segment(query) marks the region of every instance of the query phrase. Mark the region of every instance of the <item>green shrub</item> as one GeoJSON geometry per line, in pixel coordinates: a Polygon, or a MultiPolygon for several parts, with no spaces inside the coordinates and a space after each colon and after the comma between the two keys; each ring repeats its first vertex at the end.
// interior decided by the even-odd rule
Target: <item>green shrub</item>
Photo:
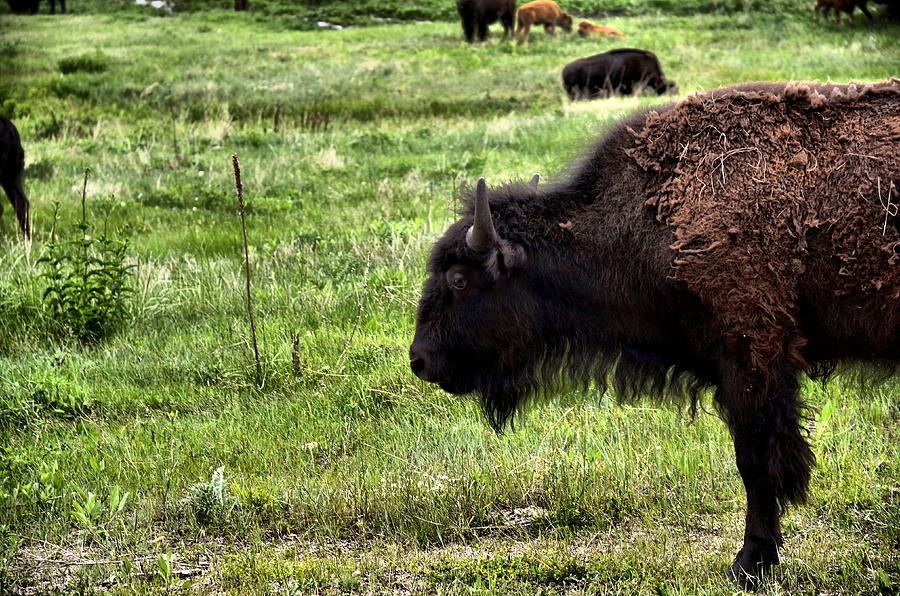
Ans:
{"type": "Polygon", "coordinates": [[[45,267],[42,276],[49,284],[43,294],[43,300],[60,331],[70,334],[83,342],[97,341],[121,328],[126,321],[128,313],[128,298],[134,292],[128,284],[133,266],[125,264],[128,241],[114,239],[107,235],[106,229],[96,238],[91,235],[92,226],[87,220],[83,195],[82,200],[82,220],[74,225],[79,235],[73,240],[55,240],[57,216],[54,211],[54,231],[47,246],[47,254],[37,261],[45,267]]]}

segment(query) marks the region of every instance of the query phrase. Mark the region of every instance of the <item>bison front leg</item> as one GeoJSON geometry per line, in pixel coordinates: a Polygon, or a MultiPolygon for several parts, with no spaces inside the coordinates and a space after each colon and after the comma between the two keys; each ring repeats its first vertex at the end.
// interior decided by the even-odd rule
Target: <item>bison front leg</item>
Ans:
{"type": "Polygon", "coordinates": [[[718,396],[725,410],[734,441],[736,461],[746,492],[747,506],[743,544],[727,574],[743,588],[755,588],[761,574],[779,562],[779,549],[783,542],[780,520],[781,514],[789,505],[802,502],[805,498],[814,456],[801,431],[802,405],[798,398],[797,366],[777,372],[760,373],[753,370],[746,372],[736,367],[724,375],[718,396]]]}
{"type": "Polygon", "coordinates": [[[462,23],[465,39],[470,43],[474,42],[475,34],[475,23],[471,20],[463,19],[462,23]]]}
{"type": "MultiPolygon", "coordinates": [[[[19,224],[20,229],[26,238],[30,238],[29,203],[22,188],[22,176],[20,175],[11,181],[3,181],[2,186],[14,208],[19,224]]],[[[2,217],[3,209],[0,204],[0,217],[2,217]]]]}
{"type": "Polygon", "coordinates": [[[860,8],[870,23],[873,22],[873,18],[871,14],[868,10],[864,1],[859,4],[860,8]]]}
{"type": "Polygon", "coordinates": [[[528,23],[523,24],[520,20],[515,35],[518,41],[518,44],[527,44],[529,31],[532,24],[528,23]]]}
{"type": "Polygon", "coordinates": [[[512,38],[514,34],[514,24],[513,20],[512,15],[508,13],[501,18],[501,22],[503,26],[504,30],[504,40],[512,38]]]}
{"type": "Polygon", "coordinates": [[[477,33],[479,42],[484,42],[488,35],[488,24],[487,19],[484,15],[479,15],[477,26],[477,33]]]}

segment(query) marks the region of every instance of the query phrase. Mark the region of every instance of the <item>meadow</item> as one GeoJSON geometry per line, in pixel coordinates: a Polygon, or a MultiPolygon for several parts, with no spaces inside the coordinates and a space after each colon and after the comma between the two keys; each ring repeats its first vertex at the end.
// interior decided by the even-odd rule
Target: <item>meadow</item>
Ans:
{"type": "MultiPolygon", "coordinates": [[[[0,593],[456,594],[731,594],[723,575],[742,539],[744,495],[727,430],[707,397],[696,419],[676,403],[618,407],[614,396],[599,390],[561,395],[527,409],[502,436],[487,428],[474,398],[451,396],[411,375],[407,354],[428,251],[461,206],[461,188],[484,175],[490,184],[532,176],[554,180],[621,116],[673,100],[655,96],[572,103],[561,88],[560,71],[569,60],[621,46],[619,42],[533,32],[527,47],[501,40],[496,24],[487,43],[469,46],[444,6],[435,21],[375,23],[340,30],[300,25],[272,3],[245,15],[203,6],[166,17],[148,8],[71,2],[68,16],[0,14],[0,113],[17,123],[27,153],[25,187],[32,204],[32,241],[19,239],[8,202],[0,229],[0,593]],[[124,290],[98,333],[89,336],[47,295],[59,246],[85,256],[105,239],[123,248],[124,290]],[[243,243],[231,154],[240,159],[261,375],[257,374],[247,309],[243,243]]],[[[818,460],[808,504],[785,515],[784,562],[764,581],[762,594],[899,594],[900,579],[900,383],[891,380],[862,387],[840,375],[826,386],[805,382],[811,442],[818,460]]],[[[684,94],[750,80],[874,81],[900,75],[900,24],[877,11],[873,25],[814,24],[806,7],[792,11],[713,10],[691,13],[642,10],[601,20],[629,34],[626,45],[652,50],[684,94]]]]}

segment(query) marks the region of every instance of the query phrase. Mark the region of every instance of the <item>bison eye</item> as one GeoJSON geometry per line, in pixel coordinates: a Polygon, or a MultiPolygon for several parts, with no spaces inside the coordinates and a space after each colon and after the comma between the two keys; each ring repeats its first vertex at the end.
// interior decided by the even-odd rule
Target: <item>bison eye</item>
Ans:
{"type": "Polygon", "coordinates": [[[457,291],[461,291],[465,289],[467,284],[467,280],[463,274],[457,272],[451,277],[450,281],[450,285],[452,289],[457,291]]]}

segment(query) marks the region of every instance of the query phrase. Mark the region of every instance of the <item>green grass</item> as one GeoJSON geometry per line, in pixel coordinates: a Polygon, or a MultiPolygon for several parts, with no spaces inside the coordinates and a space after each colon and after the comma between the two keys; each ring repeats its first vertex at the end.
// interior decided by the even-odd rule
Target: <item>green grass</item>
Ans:
{"type": "MultiPolygon", "coordinates": [[[[575,58],[617,47],[614,42],[534,33],[526,48],[500,41],[496,26],[488,44],[468,46],[455,20],[309,32],[263,2],[249,17],[216,10],[162,18],[131,7],[100,15],[85,1],[65,17],[0,15],[0,112],[13,118],[24,139],[35,241],[28,247],[17,241],[8,207],[0,240],[0,591],[153,593],[190,584],[200,593],[507,593],[724,594],[723,574],[742,538],[743,494],[726,428],[711,412],[697,417],[652,403],[619,409],[610,396],[570,394],[533,408],[503,437],[488,431],[473,400],[450,396],[412,377],[407,356],[428,248],[453,218],[455,187],[484,175],[491,184],[539,173],[552,180],[609,125],[627,113],[670,100],[652,97],[570,103],[559,84],[562,65],[575,58]],[[128,239],[134,274],[127,325],[104,341],[86,345],[60,332],[43,300],[42,257],[48,248],[55,202],[60,202],[56,234],[72,238],[80,213],[81,181],[88,166],[88,219],[128,239]],[[264,385],[257,387],[244,297],[242,246],[230,154],[241,161],[264,385]],[[217,469],[223,466],[224,501],[200,497],[217,469]],[[295,367],[291,333],[298,335],[295,367]]],[[[818,459],[809,504],[785,516],[785,559],[765,588],[772,594],[896,594],[900,583],[900,415],[896,380],[867,391],[838,379],[827,387],[807,386],[816,426],[810,437],[818,459]]],[[[875,80],[899,75],[900,29],[897,24],[816,25],[803,13],[720,12],[675,16],[654,12],[602,20],[628,33],[627,45],[653,50],[683,94],[749,80],[875,80]]]]}

